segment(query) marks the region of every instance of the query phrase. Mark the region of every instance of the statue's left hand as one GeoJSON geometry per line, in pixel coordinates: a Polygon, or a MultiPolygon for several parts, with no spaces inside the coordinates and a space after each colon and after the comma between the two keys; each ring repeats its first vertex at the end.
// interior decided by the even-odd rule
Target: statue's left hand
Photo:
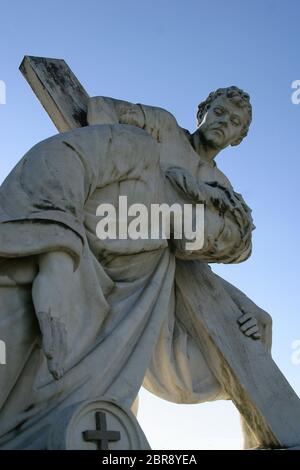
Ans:
{"type": "Polygon", "coordinates": [[[48,363],[48,368],[54,379],[59,380],[64,374],[65,363],[68,351],[67,330],[67,318],[70,307],[70,302],[72,298],[73,278],[74,274],[73,269],[73,260],[67,253],[61,252],[55,252],[44,254],[39,256],[39,272],[33,283],[32,292],[33,301],[42,336],[42,347],[48,363]]]}
{"type": "Polygon", "coordinates": [[[259,327],[258,322],[255,316],[251,313],[245,312],[242,316],[238,318],[238,324],[239,322],[241,332],[246,336],[251,337],[256,340],[261,338],[260,330],[259,327]]]}

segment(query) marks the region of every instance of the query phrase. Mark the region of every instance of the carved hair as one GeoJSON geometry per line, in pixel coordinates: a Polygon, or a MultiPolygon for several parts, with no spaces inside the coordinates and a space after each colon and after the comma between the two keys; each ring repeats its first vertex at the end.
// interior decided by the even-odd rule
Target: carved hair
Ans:
{"type": "Polygon", "coordinates": [[[247,135],[252,118],[252,107],[250,101],[250,97],[247,93],[235,86],[224,88],[220,88],[215,91],[211,92],[205,101],[201,102],[198,106],[197,119],[199,127],[208,108],[209,109],[213,101],[217,99],[218,97],[223,95],[231,101],[237,106],[241,108],[246,108],[248,112],[248,118],[246,123],[242,129],[240,137],[236,141],[231,144],[232,146],[239,145],[242,140],[247,135]]]}

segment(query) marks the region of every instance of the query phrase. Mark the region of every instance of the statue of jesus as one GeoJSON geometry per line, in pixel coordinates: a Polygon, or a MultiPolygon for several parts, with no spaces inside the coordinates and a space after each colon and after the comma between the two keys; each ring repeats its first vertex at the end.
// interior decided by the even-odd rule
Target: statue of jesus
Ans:
{"type": "MultiPolygon", "coordinates": [[[[185,323],[186,313],[195,325],[199,316],[199,306],[189,303],[189,284],[191,278],[199,280],[197,296],[203,308],[211,309],[212,301],[220,311],[233,301],[240,311],[238,332],[263,343],[269,352],[271,347],[271,318],[240,291],[213,273],[207,263],[235,263],[245,261],[251,255],[251,233],[254,228],[250,209],[215,164],[215,157],[226,146],[239,144],[247,133],[251,120],[251,107],[248,94],[235,87],[216,90],[198,107],[198,129],[192,134],[180,128],[173,115],[162,109],[99,97],[90,99],[87,127],[60,134],[39,143],[25,155],[2,184],[0,191],[0,271],[1,338],[9,345],[8,367],[0,369],[0,449],[46,449],[49,431],[58,413],[69,405],[100,396],[115,398],[125,406],[131,407],[142,385],[160,397],[178,403],[195,403],[230,398],[230,392],[214,375],[208,358],[185,323]],[[205,204],[205,234],[203,248],[195,251],[185,251],[185,239],[98,239],[96,232],[98,220],[96,213],[99,204],[109,203],[118,208],[119,196],[127,196],[128,204],[143,203],[149,210],[152,204],[205,204]],[[207,285],[211,293],[208,300],[207,285]]],[[[246,447],[257,445],[253,432],[245,426],[246,447]]]]}

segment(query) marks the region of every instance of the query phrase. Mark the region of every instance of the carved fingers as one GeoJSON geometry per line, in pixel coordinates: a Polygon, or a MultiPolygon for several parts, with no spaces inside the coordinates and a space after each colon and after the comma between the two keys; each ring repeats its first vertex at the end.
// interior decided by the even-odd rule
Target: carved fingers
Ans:
{"type": "Polygon", "coordinates": [[[67,333],[65,325],[59,318],[52,316],[50,312],[37,312],[37,316],[42,334],[42,345],[44,353],[47,359],[48,368],[54,379],[59,380],[64,375],[64,371],[63,367],[67,353],[67,333]]]}
{"type": "Polygon", "coordinates": [[[243,313],[243,315],[242,316],[238,318],[238,324],[240,325],[240,329],[243,334],[248,337],[251,337],[256,340],[261,338],[261,336],[258,323],[256,318],[250,313],[243,313]]]}

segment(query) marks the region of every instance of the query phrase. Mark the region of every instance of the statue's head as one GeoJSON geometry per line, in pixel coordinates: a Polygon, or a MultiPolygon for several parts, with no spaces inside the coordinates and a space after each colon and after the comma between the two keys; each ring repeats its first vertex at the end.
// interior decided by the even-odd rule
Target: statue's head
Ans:
{"type": "Polygon", "coordinates": [[[211,147],[220,150],[230,145],[234,146],[239,144],[247,134],[252,118],[252,108],[249,95],[237,87],[233,86],[230,87],[217,89],[216,91],[210,93],[206,100],[199,104],[197,116],[198,124],[198,131],[202,140],[211,147]]]}

